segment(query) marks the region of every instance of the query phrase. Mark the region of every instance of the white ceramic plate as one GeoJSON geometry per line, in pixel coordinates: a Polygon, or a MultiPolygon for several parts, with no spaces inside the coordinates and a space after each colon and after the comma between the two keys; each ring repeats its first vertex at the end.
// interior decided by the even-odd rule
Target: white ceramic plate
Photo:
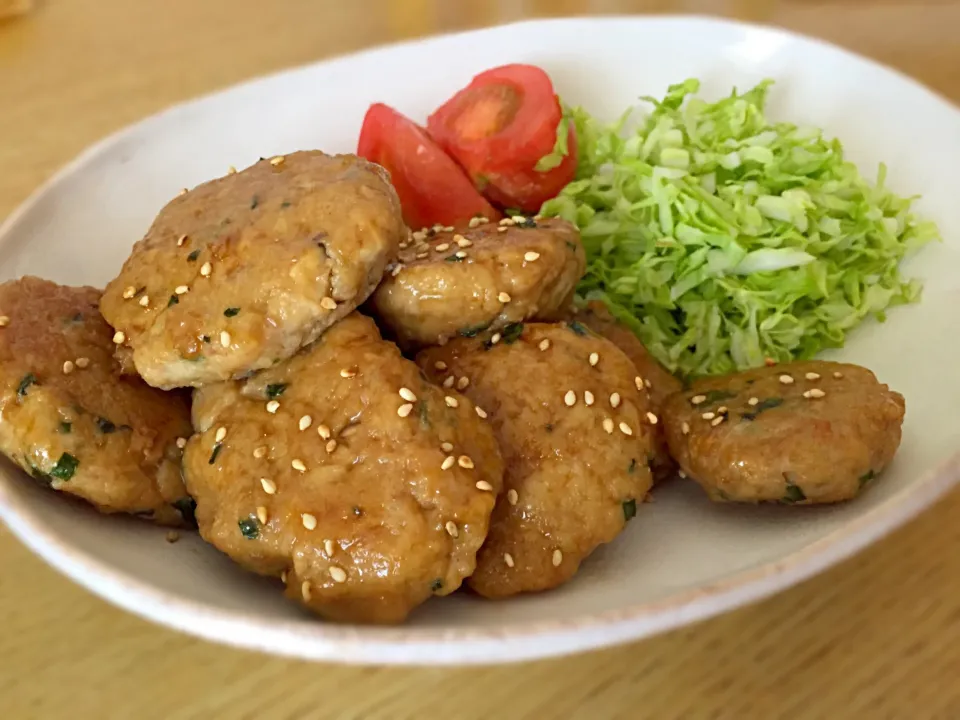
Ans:
{"type": "Polygon", "coordinates": [[[960,155],[960,112],[933,93],[889,69],[820,42],[753,26],[695,18],[610,18],[526,23],[379,49],[270,76],[170,110],[127,129],[87,151],[14,214],[0,232],[0,278],[32,273],[65,283],[102,285],[111,278],[161,206],[182,187],[194,185],[262,157],[305,148],[352,152],[364,113],[369,103],[382,100],[419,120],[482,69],[509,62],[531,62],[547,68],[563,98],[612,119],[643,94],[660,95],[668,84],[693,76],[703,79],[703,95],[714,97],[774,76],[771,111],[775,117],[822,126],[843,140],[851,158],[872,174],[878,160],[887,161],[894,190],[925,195],[918,210],[937,221],[947,242],[924,250],[906,269],[927,282],[923,304],[894,310],[885,324],[867,323],[838,356],[868,366],[906,397],[908,408],[902,447],[894,464],[872,490],[854,503],[826,508],[728,507],[711,504],[692,483],[674,482],[660,489],[618,540],[593,555],[573,582],[555,592],[492,603],[464,594],[430,601],[404,626],[389,628],[338,626],[316,620],[283,599],[275,583],[246,574],[194,536],[168,546],[161,530],[133,520],[103,517],[39,489],[7,464],[0,469],[0,513],[15,533],[50,564],[113,603],[166,625],[221,642],[304,658],[356,662],[424,664],[503,662],[572,652],[627,641],[704,618],[783,589],[857,551],[930,505],[960,478],[956,441],[960,434],[960,341],[954,314],[960,305],[960,218],[954,165],[960,155]]]}

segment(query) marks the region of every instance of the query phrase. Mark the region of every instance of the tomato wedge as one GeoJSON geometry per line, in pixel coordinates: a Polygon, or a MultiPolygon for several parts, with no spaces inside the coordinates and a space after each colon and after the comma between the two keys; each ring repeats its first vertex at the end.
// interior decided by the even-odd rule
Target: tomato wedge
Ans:
{"type": "Polygon", "coordinates": [[[549,77],[540,67],[513,63],[478,74],[469,85],[440,107],[429,117],[427,128],[431,135],[467,172],[478,189],[497,204],[534,213],[547,200],[557,195],[563,187],[573,179],[576,169],[576,137],[573,128],[561,123],[563,112],[549,77]],[[566,155],[554,156],[554,162],[541,163],[541,159],[553,153],[558,143],[558,132],[566,132],[566,155]]]}
{"type": "Polygon", "coordinates": [[[476,189],[463,171],[428,135],[423,128],[388,106],[378,103],[371,106],[366,113],[359,138],[357,154],[388,169],[400,200],[405,222],[414,229],[440,224],[445,226],[462,224],[479,215],[495,220],[501,216],[476,189]]]}

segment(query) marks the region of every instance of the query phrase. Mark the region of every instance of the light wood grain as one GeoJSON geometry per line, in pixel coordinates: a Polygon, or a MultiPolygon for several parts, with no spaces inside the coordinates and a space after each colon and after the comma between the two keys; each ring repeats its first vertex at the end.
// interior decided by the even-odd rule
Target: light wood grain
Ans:
{"type": "MultiPolygon", "coordinates": [[[[0,536],[0,717],[11,720],[56,719],[321,718],[516,718],[547,719],[852,718],[960,719],[960,495],[956,492],[918,520],[849,562],[759,605],[647,641],[592,654],[513,667],[458,670],[356,669],[283,660],[219,647],[162,629],[115,609],[51,571],[2,530],[0,536]]],[[[782,24],[836,41],[896,66],[955,99],[960,99],[960,47],[954,37],[960,22],[960,2],[837,1],[833,2],[551,0],[190,0],[44,0],[29,16],[0,25],[0,215],[5,216],[59,166],[97,138],[167,105],[261,73],[382,42],[535,15],[651,11],[716,12],[782,24]]]]}

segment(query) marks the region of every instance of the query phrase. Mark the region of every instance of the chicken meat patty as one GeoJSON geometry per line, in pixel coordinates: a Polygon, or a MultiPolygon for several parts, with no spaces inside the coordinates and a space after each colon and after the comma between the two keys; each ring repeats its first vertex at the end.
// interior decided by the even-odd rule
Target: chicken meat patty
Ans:
{"type": "Polygon", "coordinates": [[[181,445],[191,433],[188,398],[180,393],[165,393],[146,385],[140,378],[123,376],[113,356],[112,330],[99,314],[100,290],[88,287],[65,287],[32,276],[0,284],[0,451],[45,485],[87,501],[106,513],[131,513],[170,526],[192,521],[192,503],[185,492],[180,473],[181,445]]]}
{"type": "Polygon", "coordinates": [[[417,231],[401,248],[399,259],[373,295],[371,305],[376,316],[402,347],[409,349],[442,344],[457,336],[473,336],[485,330],[496,331],[511,323],[527,320],[559,320],[569,308],[575,288],[585,269],[585,257],[579,234],[573,225],[562,220],[522,218],[522,221],[505,220],[500,223],[483,223],[461,232],[445,229],[417,231]]]}
{"type": "Polygon", "coordinates": [[[476,570],[467,583],[481,596],[496,598],[553,588],[572,578],[583,560],[601,544],[612,541],[635,514],[653,484],[647,460],[651,452],[651,428],[659,419],[650,411],[647,393],[638,391],[635,368],[623,353],[610,342],[587,331],[581,324],[512,324],[499,333],[471,339],[459,338],[444,346],[421,351],[417,361],[434,380],[471,398],[492,427],[505,462],[504,493],[497,502],[486,542],[480,552],[476,570]]]}
{"type": "Polygon", "coordinates": [[[151,385],[163,388],[195,386],[244,376],[291,356],[364,301],[375,287],[407,232],[402,220],[398,198],[383,168],[351,155],[331,156],[320,152],[301,152],[261,161],[246,170],[208,182],[173,200],[162,210],[143,239],[136,244],[120,275],[108,285],[100,305],[104,316],[117,331],[115,339],[125,366],[132,366],[151,385]]]}
{"type": "MultiPolygon", "coordinates": [[[[615,344],[634,363],[650,402],[651,410],[657,415],[661,414],[667,397],[681,390],[683,386],[681,381],[674,376],[653,357],[634,333],[625,325],[616,320],[602,301],[591,301],[573,317],[595,332],[615,344]]],[[[653,455],[651,462],[651,468],[655,482],[675,475],[676,465],[669,453],[663,424],[658,424],[652,428],[653,455]]]]}
{"type": "Polygon", "coordinates": [[[197,517],[202,537],[249,570],[285,579],[287,596],[330,620],[378,623],[399,622],[430,596],[450,594],[474,571],[476,554],[487,534],[490,516],[502,484],[502,462],[494,436],[467,399],[447,393],[426,381],[414,363],[404,359],[394,345],[381,339],[373,321],[354,312],[294,357],[245,381],[209,386],[196,391],[192,416],[198,434],[188,443],[184,460],[185,480],[197,503],[197,517]]]}
{"type": "Polygon", "coordinates": [[[663,411],[669,448],[685,473],[698,482],[714,500],[737,502],[773,501],[789,504],[834,503],[855,497],[890,463],[900,443],[905,406],[903,397],[879,382],[871,371],[854,365],[820,361],[806,361],[760,368],[741,373],[697,381],[686,391],[669,398],[663,411]]]}

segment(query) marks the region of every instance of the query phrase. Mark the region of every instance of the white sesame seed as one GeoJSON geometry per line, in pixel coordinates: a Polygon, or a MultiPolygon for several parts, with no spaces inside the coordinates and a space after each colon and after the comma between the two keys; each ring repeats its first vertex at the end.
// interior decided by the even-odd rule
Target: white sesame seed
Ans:
{"type": "Polygon", "coordinates": [[[656,425],[658,422],[658,417],[653,413],[648,411],[646,414],[647,419],[651,425],[656,425]]]}
{"type": "Polygon", "coordinates": [[[541,351],[545,351],[550,348],[550,344],[551,344],[549,339],[543,339],[539,344],[538,346],[540,350],[541,351]]]}
{"type": "Polygon", "coordinates": [[[177,246],[179,247],[183,246],[187,238],[187,234],[182,234],[184,235],[180,235],[177,241],[177,246]]]}
{"type": "Polygon", "coordinates": [[[232,341],[230,333],[225,330],[220,332],[220,342],[222,347],[226,348],[230,346],[232,341]]]}
{"type": "Polygon", "coordinates": [[[687,422],[683,422],[681,425],[681,431],[683,435],[685,435],[689,434],[690,430],[690,426],[687,422]]]}
{"type": "Polygon", "coordinates": [[[397,415],[400,417],[405,418],[410,415],[414,407],[412,403],[407,403],[400,406],[397,411],[397,415]]]}
{"type": "Polygon", "coordinates": [[[779,382],[785,385],[789,385],[794,383],[794,379],[792,376],[785,374],[779,376],[779,382]]]}
{"type": "Polygon", "coordinates": [[[136,290],[133,286],[128,286],[123,290],[122,297],[125,299],[130,299],[134,297],[136,290]]]}
{"type": "Polygon", "coordinates": [[[470,384],[470,380],[467,376],[463,376],[458,379],[457,383],[457,387],[459,390],[463,390],[467,388],[470,384]]]}
{"type": "Polygon", "coordinates": [[[808,380],[813,381],[819,380],[821,376],[818,373],[814,372],[809,372],[805,374],[805,378],[808,380]]]}
{"type": "Polygon", "coordinates": [[[472,241],[462,236],[458,235],[454,237],[455,241],[460,248],[467,248],[473,245],[472,241]]]}
{"type": "Polygon", "coordinates": [[[391,271],[391,276],[394,277],[398,276],[405,266],[401,263],[397,263],[391,271]]]}
{"type": "Polygon", "coordinates": [[[563,555],[561,550],[555,549],[552,555],[552,563],[554,567],[560,566],[563,560],[563,555]]]}
{"type": "Polygon", "coordinates": [[[583,396],[585,405],[590,406],[594,405],[595,399],[594,395],[591,391],[587,390],[588,391],[584,391],[583,396]]]}
{"type": "Polygon", "coordinates": [[[457,398],[447,395],[449,396],[445,396],[445,403],[448,407],[455,408],[459,406],[459,402],[458,402],[457,398]]]}
{"type": "Polygon", "coordinates": [[[803,397],[813,399],[818,399],[823,398],[826,394],[824,391],[818,388],[813,388],[803,393],[803,397]]]}
{"type": "Polygon", "coordinates": [[[221,427],[216,430],[215,436],[215,442],[219,443],[223,441],[227,435],[227,431],[225,427],[221,427]]]}
{"type": "Polygon", "coordinates": [[[318,435],[325,440],[329,439],[331,436],[331,431],[329,427],[325,424],[320,424],[317,428],[318,435]]]}
{"type": "Polygon", "coordinates": [[[328,557],[332,557],[335,551],[335,546],[333,540],[329,539],[325,539],[323,543],[324,547],[324,551],[328,557]]]}
{"type": "Polygon", "coordinates": [[[702,419],[707,420],[713,420],[716,416],[717,415],[713,412],[706,412],[701,415],[702,419]]]}
{"type": "Polygon", "coordinates": [[[497,228],[498,232],[501,233],[507,232],[508,228],[503,226],[497,228]]]}
{"type": "Polygon", "coordinates": [[[499,223],[500,226],[509,226],[514,224],[514,220],[509,217],[507,217],[500,220],[499,223]]]}
{"type": "Polygon", "coordinates": [[[720,406],[717,410],[718,415],[719,414],[724,414],[728,412],[728,408],[725,406],[720,406]]]}
{"type": "Polygon", "coordinates": [[[280,406],[279,402],[275,400],[271,400],[266,403],[266,409],[268,413],[275,414],[280,406]]]}
{"type": "Polygon", "coordinates": [[[447,521],[445,524],[445,529],[448,534],[452,537],[457,538],[459,535],[459,530],[456,524],[452,521],[447,521]]]}
{"type": "Polygon", "coordinates": [[[284,156],[277,156],[270,159],[270,164],[275,167],[283,164],[284,160],[284,156]]]}
{"type": "Polygon", "coordinates": [[[210,277],[212,270],[212,265],[210,262],[206,262],[201,265],[200,272],[201,276],[206,277],[210,277]]]}
{"type": "Polygon", "coordinates": [[[493,492],[493,486],[488,482],[484,480],[480,480],[475,483],[475,486],[478,490],[486,492],[493,492]]]}
{"type": "Polygon", "coordinates": [[[465,251],[461,250],[459,251],[458,251],[454,254],[456,258],[463,259],[467,257],[468,257],[468,255],[465,251]]]}
{"type": "Polygon", "coordinates": [[[524,260],[528,262],[533,262],[540,258],[540,254],[534,251],[529,251],[524,254],[524,260]]]}
{"type": "Polygon", "coordinates": [[[720,415],[711,421],[711,426],[715,427],[719,425],[725,421],[726,417],[727,416],[721,415],[720,415]]]}
{"type": "Polygon", "coordinates": [[[0,327],[5,327],[9,325],[10,321],[10,317],[6,315],[2,315],[1,317],[0,315],[0,327]]]}
{"type": "Polygon", "coordinates": [[[447,442],[443,442],[441,445],[441,450],[447,453],[451,452],[454,448],[454,444],[447,442]]]}
{"type": "Polygon", "coordinates": [[[176,446],[180,449],[186,448],[185,447],[187,443],[187,439],[183,437],[178,437],[176,440],[176,446]]]}
{"type": "Polygon", "coordinates": [[[515,564],[512,555],[509,553],[505,553],[503,557],[505,563],[508,567],[513,568],[515,564]]]}
{"type": "Polygon", "coordinates": [[[303,461],[295,458],[291,462],[291,467],[296,470],[300,472],[306,472],[306,467],[303,461]]]}
{"type": "Polygon", "coordinates": [[[748,401],[749,406],[756,406],[759,402],[759,398],[755,397],[751,397],[748,401]]]}
{"type": "Polygon", "coordinates": [[[327,441],[325,446],[325,450],[328,454],[332,453],[337,449],[338,443],[336,439],[331,439],[327,441]]]}
{"type": "Polygon", "coordinates": [[[502,303],[509,303],[512,298],[508,293],[504,292],[500,292],[498,295],[498,301],[502,303]]]}
{"type": "Polygon", "coordinates": [[[595,352],[590,354],[588,359],[591,366],[596,366],[599,361],[599,354],[595,352]]]}
{"type": "Polygon", "coordinates": [[[453,467],[456,462],[455,458],[451,455],[446,457],[443,461],[441,465],[441,470],[447,470],[453,467]]]}
{"type": "Polygon", "coordinates": [[[491,345],[495,345],[499,342],[501,338],[501,334],[500,333],[496,333],[491,337],[490,341],[491,345]]]}
{"type": "Polygon", "coordinates": [[[74,362],[68,360],[63,363],[62,370],[64,375],[69,374],[73,372],[75,367],[74,362]]]}
{"type": "Polygon", "coordinates": [[[643,378],[640,376],[636,376],[634,379],[636,388],[639,391],[643,390],[644,385],[643,378]]]}
{"type": "Polygon", "coordinates": [[[645,379],[644,382],[645,388],[650,389],[652,388],[652,383],[649,379],[645,379]]]}
{"type": "Polygon", "coordinates": [[[185,294],[189,291],[189,287],[185,285],[178,285],[174,291],[176,295],[181,295],[185,294]]]}
{"type": "Polygon", "coordinates": [[[429,253],[425,251],[421,252],[419,252],[415,255],[416,259],[424,259],[428,257],[429,253]]]}
{"type": "Polygon", "coordinates": [[[482,419],[486,419],[488,416],[487,412],[482,408],[479,406],[475,406],[475,411],[478,416],[482,419]]]}
{"type": "Polygon", "coordinates": [[[301,591],[303,599],[308,602],[311,600],[311,592],[310,585],[309,581],[304,580],[301,585],[301,591]]]}
{"type": "Polygon", "coordinates": [[[237,170],[236,170],[235,166],[231,165],[228,168],[227,174],[229,175],[236,174],[237,170]]]}
{"type": "Polygon", "coordinates": [[[610,395],[609,401],[612,408],[616,409],[621,403],[621,398],[619,394],[615,392],[610,395]]]}
{"type": "Polygon", "coordinates": [[[260,459],[266,455],[268,450],[266,446],[259,446],[254,450],[253,455],[255,458],[260,459]]]}
{"type": "Polygon", "coordinates": [[[349,379],[354,377],[357,373],[355,369],[351,368],[345,368],[340,370],[340,375],[342,378],[349,379]]]}
{"type": "Polygon", "coordinates": [[[75,363],[78,368],[83,369],[87,368],[89,366],[90,362],[89,358],[84,357],[80,357],[76,359],[75,363]]]}
{"type": "Polygon", "coordinates": [[[678,476],[682,479],[686,479],[688,476],[682,469],[678,471],[678,476]]]}
{"type": "Polygon", "coordinates": [[[633,431],[631,427],[625,422],[619,422],[619,428],[622,433],[629,436],[633,435],[633,431]]]}
{"type": "Polygon", "coordinates": [[[270,495],[275,494],[277,490],[277,486],[274,482],[267,478],[260,478],[260,483],[262,488],[264,492],[270,495]]]}
{"type": "Polygon", "coordinates": [[[610,418],[604,418],[602,424],[603,428],[608,434],[612,434],[614,429],[614,421],[610,418]]]}
{"type": "Polygon", "coordinates": [[[840,372],[838,371],[833,373],[833,377],[836,379],[840,379],[843,378],[843,374],[840,372]]]}
{"type": "Polygon", "coordinates": [[[576,395],[573,390],[568,390],[564,396],[564,402],[566,406],[571,407],[575,405],[576,401],[576,395]]]}
{"type": "Polygon", "coordinates": [[[332,297],[326,296],[321,299],[320,304],[321,308],[331,311],[337,309],[338,306],[336,302],[332,297]]]}
{"type": "Polygon", "coordinates": [[[443,382],[443,387],[448,389],[453,387],[455,379],[454,375],[449,375],[443,382]]]}
{"type": "Polygon", "coordinates": [[[426,237],[426,233],[423,229],[412,233],[412,237],[415,241],[419,242],[423,241],[426,237]]]}
{"type": "Polygon", "coordinates": [[[117,331],[113,337],[113,342],[119,345],[124,343],[126,338],[125,334],[121,331],[117,331]]]}
{"type": "Polygon", "coordinates": [[[417,396],[409,389],[405,387],[401,387],[399,390],[399,394],[401,398],[409,402],[416,402],[417,396]]]}
{"type": "Polygon", "coordinates": [[[138,304],[143,307],[148,307],[149,305],[149,297],[148,295],[144,295],[139,299],[138,304]]]}
{"type": "Polygon", "coordinates": [[[317,519],[313,514],[309,513],[303,513],[301,516],[303,526],[308,530],[314,530],[317,525],[317,519]]]}
{"type": "Polygon", "coordinates": [[[434,363],[434,368],[439,371],[444,371],[449,367],[443,360],[439,360],[434,363]]]}
{"type": "Polygon", "coordinates": [[[308,429],[312,423],[312,417],[309,415],[305,415],[300,418],[298,426],[301,431],[308,429]]]}
{"type": "Polygon", "coordinates": [[[695,405],[699,405],[706,401],[706,395],[695,395],[691,400],[691,404],[695,405]]]}
{"type": "Polygon", "coordinates": [[[266,524],[268,520],[267,509],[263,506],[258,506],[256,509],[256,514],[257,518],[261,524],[266,524]]]}
{"type": "Polygon", "coordinates": [[[433,248],[437,252],[443,252],[447,251],[451,247],[449,243],[444,242],[437,245],[433,248]]]}
{"type": "Polygon", "coordinates": [[[515,224],[524,224],[527,220],[526,216],[520,215],[514,215],[513,218],[515,224]]]}
{"type": "Polygon", "coordinates": [[[338,583],[342,583],[346,581],[347,575],[345,571],[341,568],[336,566],[331,566],[329,569],[329,573],[334,582],[338,583]]]}
{"type": "Polygon", "coordinates": [[[457,462],[460,467],[466,469],[472,469],[475,467],[474,463],[470,457],[466,455],[462,455],[458,457],[457,462]]]}
{"type": "Polygon", "coordinates": [[[507,499],[509,504],[515,506],[518,501],[518,492],[514,489],[510,489],[507,493],[507,499]]]}
{"type": "Polygon", "coordinates": [[[481,224],[482,224],[481,219],[478,217],[473,217],[475,218],[471,218],[468,224],[470,228],[475,228],[481,224]]]}
{"type": "Polygon", "coordinates": [[[455,228],[453,227],[455,226],[445,226],[441,228],[441,229],[446,232],[453,232],[455,228]]]}

